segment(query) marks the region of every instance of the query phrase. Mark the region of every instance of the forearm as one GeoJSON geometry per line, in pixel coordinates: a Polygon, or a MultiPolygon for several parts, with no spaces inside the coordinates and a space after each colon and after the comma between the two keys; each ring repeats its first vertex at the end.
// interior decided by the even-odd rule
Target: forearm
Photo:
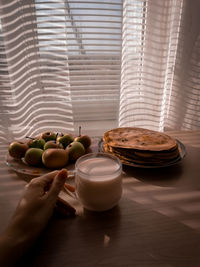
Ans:
{"type": "Polygon", "coordinates": [[[32,245],[35,241],[38,235],[29,229],[29,231],[22,226],[23,224],[18,221],[14,219],[11,223],[3,233],[0,238],[0,266],[4,266],[9,267],[14,265],[25,253],[32,245]]]}
{"type": "Polygon", "coordinates": [[[23,238],[20,238],[22,237],[16,235],[16,233],[11,233],[13,232],[9,229],[5,231],[0,238],[0,266],[8,266],[6,267],[14,266],[15,263],[19,260],[29,247],[30,246],[30,242],[24,242],[23,238]]]}
{"type": "MultiPolygon", "coordinates": [[[[43,176],[36,178],[31,181],[19,203],[13,216],[7,228],[4,232],[0,237],[0,266],[4,266],[9,267],[14,265],[24,254],[33,244],[47,224],[53,212],[59,193],[62,189],[67,177],[67,170],[62,170],[59,172],[57,171],[49,173],[43,176]]],[[[73,211],[74,214],[74,208],[73,211]]]]}

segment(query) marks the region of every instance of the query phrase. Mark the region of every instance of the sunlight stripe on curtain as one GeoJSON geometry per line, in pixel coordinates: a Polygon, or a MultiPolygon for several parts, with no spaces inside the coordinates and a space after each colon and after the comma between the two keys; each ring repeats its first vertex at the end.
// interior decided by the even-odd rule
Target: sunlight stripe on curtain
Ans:
{"type": "Polygon", "coordinates": [[[123,7],[122,56],[122,69],[119,120],[119,126],[132,126],[148,128],[161,131],[171,129],[188,130],[200,128],[200,82],[199,78],[200,32],[200,15],[199,17],[200,3],[196,0],[187,1],[185,0],[170,0],[166,1],[152,0],[125,0],[123,7]]]}
{"type": "Polygon", "coordinates": [[[199,14],[200,8],[200,2],[197,0],[193,0],[189,1],[183,0],[182,9],[182,13],[180,25],[180,31],[176,58],[172,83],[171,88],[171,100],[168,109],[166,123],[165,122],[166,128],[172,129],[187,130],[193,130],[200,129],[200,26],[200,18],[199,14]]]}
{"type": "MultiPolygon", "coordinates": [[[[36,7],[37,29],[39,48],[39,53],[43,65],[49,57],[53,57],[57,52],[57,62],[63,63],[63,58],[67,56],[68,60],[69,76],[69,85],[71,97],[73,119],[75,126],[75,132],[78,128],[78,125],[82,125],[85,130],[88,128],[102,128],[105,122],[110,124],[110,127],[117,124],[119,101],[120,84],[121,50],[121,32],[122,10],[122,0],[112,1],[102,1],[98,0],[82,1],[61,1],[47,0],[49,1],[36,0],[36,7]],[[66,48],[65,52],[61,49],[66,48]]],[[[47,68],[48,75],[54,75],[55,72],[50,72],[50,68],[47,68]]]]}
{"type": "Polygon", "coordinates": [[[157,130],[163,130],[165,125],[167,111],[171,102],[171,95],[173,76],[173,69],[175,65],[176,54],[178,42],[179,31],[181,12],[181,1],[160,1],[156,0],[142,1],[128,1],[124,1],[123,16],[123,33],[122,56],[122,70],[121,93],[119,124],[122,126],[133,126],[144,127],[157,130]]]}
{"type": "Polygon", "coordinates": [[[2,30],[3,41],[8,69],[7,76],[9,80],[7,89],[2,92],[2,98],[4,94],[10,95],[3,102],[2,109],[7,111],[7,125],[5,126],[15,137],[20,138],[26,135],[36,135],[42,131],[49,130],[60,132],[75,132],[80,124],[85,128],[89,127],[93,129],[105,127],[117,125],[120,86],[121,40],[122,0],[102,2],[98,0],[80,1],[29,0],[27,1],[13,0],[9,2],[2,0],[1,10],[2,30]]]}
{"type": "Polygon", "coordinates": [[[2,107],[7,117],[6,125],[9,133],[13,133],[13,137],[17,138],[21,138],[26,135],[30,135],[34,136],[44,131],[48,130],[61,131],[66,130],[73,131],[73,120],[71,108],[71,102],[69,85],[68,64],[67,58],[62,61],[62,69],[57,71],[57,64],[51,56],[46,60],[40,56],[38,46],[37,28],[34,3],[31,1],[19,1],[15,0],[10,2],[3,1],[1,8],[2,33],[7,63],[7,75],[9,79],[8,87],[1,91],[1,97],[4,97],[2,107]],[[46,75],[46,65],[51,66],[54,74],[46,75]],[[64,76],[63,80],[60,76],[64,76]]]}

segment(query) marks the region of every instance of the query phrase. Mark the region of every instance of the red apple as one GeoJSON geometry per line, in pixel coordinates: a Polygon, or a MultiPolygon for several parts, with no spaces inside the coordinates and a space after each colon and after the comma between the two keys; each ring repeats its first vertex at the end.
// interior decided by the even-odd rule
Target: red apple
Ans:
{"type": "Polygon", "coordinates": [[[85,154],[85,149],[83,145],[79,142],[73,141],[75,142],[70,143],[67,147],[66,150],[69,154],[69,157],[70,161],[74,162],[75,161],[81,156],[85,154]]]}
{"type": "Polygon", "coordinates": [[[57,143],[54,141],[47,141],[44,146],[44,150],[51,148],[57,148],[62,149],[63,148],[62,144],[57,143]]]}
{"type": "Polygon", "coordinates": [[[62,144],[64,149],[71,143],[75,140],[74,139],[72,135],[68,134],[64,134],[64,135],[58,137],[57,140],[58,143],[62,144]]]}
{"type": "Polygon", "coordinates": [[[82,143],[86,150],[91,144],[91,138],[87,135],[83,135],[76,137],[74,140],[74,141],[82,143]]]}
{"type": "Polygon", "coordinates": [[[25,154],[29,147],[28,146],[28,145],[22,142],[17,141],[13,141],[9,146],[8,150],[11,157],[18,159],[22,158],[22,156],[23,158],[25,154]]]}
{"type": "Polygon", "coordinates": [[[69,156],[67,151],[63,149],[55,148],[50,148],[46,150],[45,150],[42,156],[42,161],[45,166],[46,167],[52,169],[58,169],[62,168],[66,166],[68,162],[69,156]]]}
{"type": "Polygon", "coordinates": [[[45,140],[45,142],[52,140],[56,140],[56,134],[52,132],[45,132],[41,134],[40,137],[41,138],[45,140]]]}
{"type": "Polygon", "coordinates": [[[33,166],[38,166],[42,165],[42,158],[43,150],[39,148],[29,148],[26,152],[24,158],[25,162],[30,165],[33,166]]]}

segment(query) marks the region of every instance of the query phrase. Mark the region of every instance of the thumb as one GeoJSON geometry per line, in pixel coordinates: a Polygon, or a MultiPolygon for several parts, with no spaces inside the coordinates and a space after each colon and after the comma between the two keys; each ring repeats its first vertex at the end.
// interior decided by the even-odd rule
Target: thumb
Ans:
{"type": "Polygon", "coordinates": [[[52,184],[48,194],[49,196],[49,197],[57,199],[58,194],[59,194],[63,187],[65,182],[68,175],[67,171],[66,169],[62,169],[62,170],[58,172],[58,173],[55,177],[52,184]]]}

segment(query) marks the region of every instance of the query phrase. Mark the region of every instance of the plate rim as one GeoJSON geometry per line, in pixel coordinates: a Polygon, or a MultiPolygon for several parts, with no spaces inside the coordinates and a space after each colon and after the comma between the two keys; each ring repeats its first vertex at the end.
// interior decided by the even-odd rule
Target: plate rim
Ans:
{"type": "Polygon", "coordinates": [[[27,165],[22,159],[15,159],[10,156],[9,153],[7,153],[5,159],[7,166],[9,167],[16,172],[20,174],[30,175],[35,176],[40,176],[49,172],[50,172],[50,170],[46,168],[46,169],[42,167],[35,167],[27,165]],[[17,166],[17,164],[19,165],[18,167],[14,166],[16,164],[17,166]],[[14,162],[11,162],[12,161],[14,162]]]}

